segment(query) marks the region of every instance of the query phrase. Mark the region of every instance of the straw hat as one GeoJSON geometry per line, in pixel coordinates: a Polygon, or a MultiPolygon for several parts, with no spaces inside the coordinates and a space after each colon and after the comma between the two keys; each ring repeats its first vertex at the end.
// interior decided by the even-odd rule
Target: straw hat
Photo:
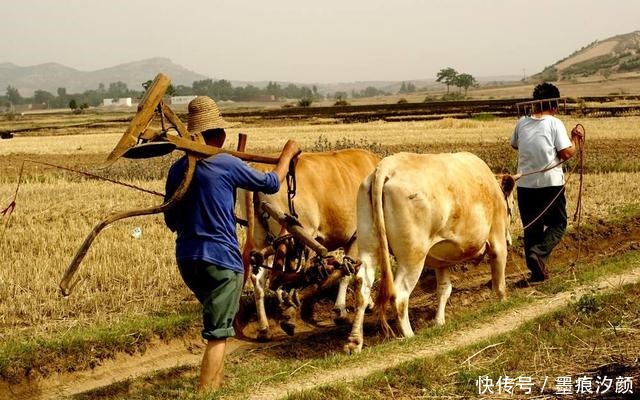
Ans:
{"type": "Polygon", "coordinates": [[[209,96],[199,96],[188,103],[188,131],[191,133],[200,133],[212,129],[225,129],[238,125],[236,124],[227,122],[222,118],[217,105],[209,96]]]}

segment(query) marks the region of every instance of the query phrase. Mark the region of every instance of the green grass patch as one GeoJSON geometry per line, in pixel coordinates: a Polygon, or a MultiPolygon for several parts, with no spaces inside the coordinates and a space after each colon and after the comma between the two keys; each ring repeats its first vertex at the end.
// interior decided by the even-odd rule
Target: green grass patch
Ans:
{"type": "Polygon", "coordinates": [[[105,325],[73,328],[61,335],[53,337],[41,336],[26,340],[11,339],[0,344],[0,377],[7,381],[16,383],[35,374],[43,376],[59,372],[71,372],[89,369],[99,365],[102,360],[112,358],[117,353],[135,354],[144,352],[152,339],[168,340],[175,337],[182,337],[200,321],[200,311],[194,307],[187,307],[175,312],[160,313],[152,316],[144,316],[123,320],[116,323],[105,325]]]}
{"type": "Polygon", "coordinates": [[[472,116],[473,121],[474,120],[481,121],[492,121],[496,119],[497,118],[494,114],[490,113],[486,113],[482,112],[484,113],[479,113],[477,114],[472,116]]]}
{"type": "MultiPolygon", "coordinates": [[[[640,343],[640,283],[620,287],[610,293],[598,295],[587,294],[559,310],[531,321],[514,331],[440,356],[410,361],[399,366],[375,373],[355,383],[326,386],[292,395],[288,399],[305,400],[331,398],[358,398],[377,399],[399,397],[406,398],[443,396],[456,396],[471,397],[479,396],[478,377],[487,376],[493,385],[506,376],[513,378],[531,378],[533,394],[555,394],[556,378],[568,376],[575,383],[579,377],[590,377],[595,392],[598,376],[635,378],[636,385],[640,374],[640,367],[636,358],[640,343]],[[545,391],[541,393],[546,379],[545,391]]],[[[514,399],[524,395],[525,387],[515,386],[514,399]]],[[[608,392],[613,395],[616,384],[608,392]]]]}

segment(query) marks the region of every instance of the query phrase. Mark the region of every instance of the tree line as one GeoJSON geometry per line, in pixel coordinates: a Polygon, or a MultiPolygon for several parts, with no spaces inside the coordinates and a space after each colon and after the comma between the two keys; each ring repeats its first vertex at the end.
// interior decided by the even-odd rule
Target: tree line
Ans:
{"type": "MultiPolygon", "coordinates": [[[[192,86],[182,85],[170,85],[166,93],[171,96],[206,95],[218,100],[247,101],[266,96],[275,99],[305,99],[309,101],[319,100],[324,98],[315,85],[309,86],[299,86],[291,83],[283,86],[275,82],[269,82],[265,88],[259,88],[253,85],[239,86],[234,87],[229,80],[220,80],[206,79],[193,82],[192,86]]],[[[6,89],[5,95],[0,97],[1,104],[6,108],[23,104],[43,104],[50,108],[64,108],[69,107],[73,104],[79,107],[83,105],[92,106],[98,106],[107,98],[117,99],[124,98],[140,98],[153,81],[149,80],[141,84],[142,90],[130,89],[126,83],[120,81],[111,83],[107,87],[101,82],[97,88],[74,94],[67,93],[67,88],[59,87],[55,94],[45,90],[35,90],[33,96],[23,98],[18,89],[10,85],[6,89]]]]}
{"type": "MultiPolygon", "coordinates": [[[[309,105],[314,101],[321,100],[325,98],[342,101],[348,98],[357,98],[383,96],[392,94],[372,86],[367,87],[361,90],[341,91],[326,95],[319,93],[317,86],[299,86],[292,83],[285,85],[270,81],[263,89],[252,85],[234,87],[230,81],[223,79],[218,80],[210,79],[193,81],[192,86],[182,85],[170,85],[166,94],[173,96],[206,95],[216,100],[248,101],[266,97],[273,100],[288,99],[298,99],[300,104],[309,105]]],[[[105,98],[119,99],[124,98],[140,98],[153,81],[149,80],[141,84],[141,90],[129,89],[126,83],[120,81],[109,83],[108,87],[101,83],[96,88],[73,94],[67,93],[67,89],[63,87],[57,88],[56,94],[43,90],[36,90],[32,97],[24,97],[20,94],[18,89],[10,85],[6,89],[5,95],[0,97],[0,105],[9,110],[12,106],[24,104],[36,104],[45,106],[49,108],[85,108],[102,104],[105,98]]],[[[465,96],[469,88],[477,86],[477,81],[472,75],[465,73],[459,73],[454,69],[450,67],[439,70],[436,81],[446,84],[448,96],[450,86],[454,86],[464,89],[465,96]]],[[[397,94],[403,94],[414,93],[417,89],[414,83],[403,81],[397,94]]]]}

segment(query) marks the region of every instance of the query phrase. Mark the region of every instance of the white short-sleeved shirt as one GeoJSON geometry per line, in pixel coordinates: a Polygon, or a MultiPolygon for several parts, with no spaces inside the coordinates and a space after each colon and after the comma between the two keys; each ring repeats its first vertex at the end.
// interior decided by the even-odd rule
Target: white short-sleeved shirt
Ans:
{"type": "MultiPolygon", "coordinates": [[[[558,152],[572,146],[564,124],[556,117],[549,115],[538,117],[523,116],[517,123],[510,141],[511,145],[518,149],[518,173],[525,173],[543,169],[559,162],[558,152]]],[[[562,166],[558,166],[544,173],[537,173],[520,178],[517,183],[518,187],[535,188],[564,185],[564,177],[562,166]]]]}

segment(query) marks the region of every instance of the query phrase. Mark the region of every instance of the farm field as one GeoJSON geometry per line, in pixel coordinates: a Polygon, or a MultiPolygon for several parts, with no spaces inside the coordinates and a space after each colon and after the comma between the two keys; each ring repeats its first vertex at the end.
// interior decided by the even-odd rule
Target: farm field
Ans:
{"type": "MultiPolygon", "coordinates": [[[[80,268],[82,280],[68,299],[58,294],[58,280],[88,231],[108,213],[159,204],[159,197],[27,161],[24,166],[13,214],[0,220],[0,391],[37,389],[43,379],[55,374],[95,368],[118,353],[139,354],[160,342],[198,338],[198,306],[180,279],[173,257],[173,239],[159,215],[118,221],[99,236],[80,268]],[[134,228],[141,228],[141,238],[132,237],[134,228]]],[[[578,237],[573,224],[561,245],[553,271],[555,279],[534,290],[513,287],[524,271],[518,240],[511,251],[509,265],[510,301],[500,306],[484,284],[488,278],[487,265],[457,270],[445,328],[427,328],[434,311],[432,278],[425,277],[425,286],[412,302],[414,324],[424,328],[424,337],[410,342],[419,347],[435,337],[471,326],[476,311],[488,325],[499,311],[526,305],[534,299],[559,293],[604,277],[607,270],[623,273],[638,267],[637,247],[640,234],[640,141],[640,117],[594,119],[560,116],[567,127],[584,124],[587,134],[581,245],[584,260],[576,283],[569,283],[568,267],[578,251],[578,237]]],[[[516,153],[507,144],[515,119],[472,120],[447,119],[421,122],[379,122],[344,124],[316,121],[312,124],[249,124],[228,131],[228,148],[234,148],[238,131],[249,135],[247,152],[274,153],[290,138],[296,139],[306,151],[321,151],[347,147],[365,147],[383,156],[400,151],[432,152],[471,151],[485,160],[495,172],[515,171],[516,153]]],[[[117,122],[80,129],[74,126],[0,141],[0,208],[4,208],[14,197],[23,160],[27,159],[85,170],[163,193],[166,170],[177,154],[146,161],[120,160],[109,168],[97,169],[125,130],[126,122],[117,122]]],[[[241,351],[232,357],[228,379],[232,386],[218,395],[242,399],[288,377],[299,377],[349,362],[340,352],[349,331],[343,327],[308,328],[309,333],[284,341],[272,348],[241,351]],[[250,369],[257,356],[261,370],[250,369]]],[[[85,398],[184,398],[193,388],[195,369],[188,366],[87,394],[85,398]],[[163,382],[174,386],[154,391],[163,382]]],[[[420,388],[392,379],[388,385],[379,375],[354,387],[324,389],[298,398],[351,398],[355,389],[364,397],[385,397],[420,388]]],[[[425,395],[444,394],[469,395],[469,380],[485,369],[457,370],[443,366],[444,375],[433,380],[441,386],[427,386],[425,395]],[[456,370],[456,384],[445,383],[447,374],[456,370]]],[[[361,361],[373,353],[391,354],[405,345],[401,342],[380,340],[373,320],[369,325],[366,353],[352,359],[361,361]]],[[[578,187],[576,174],[568,184],[568,212],[570,217],[575,207],[578,187]]],[[[637,325],[627,321],[639,316],[625,313],[624,334],[637,335],[637,325]]],[[[484,358],[475,360],[494,376],[501,370],[484,358]]],[[[535,370],[538,375],[583,372],[559,369],[535,370]]],[[[611,311],[604,306],[584,316],[587,326],[601,312],[611,311]]],[[[517,217],[510,228],[514,239],[521,235],[521,225],[517,217]]],[[[464,359],[487,344],[450,356],[464,359]]],[[[599,347],[601,357],[626,349],[599,347]]],[[[61,123],[49,114],[46,123],[61,123]]],[[[420,368],[430,368],[432,361],[425,361],[420,368]]],[[[570,316],[572,305],[560,312],[570,316]]],[[[637,294],[637,286],[623,289],[637,294]]],[[[596,303],[605,304],[605,298],[597,297],[596,303]]],[[[497,356],[489,351],[481,357],[497,356]]],[[[513,371],[532,372],[524,367],[513,371]]]]}

